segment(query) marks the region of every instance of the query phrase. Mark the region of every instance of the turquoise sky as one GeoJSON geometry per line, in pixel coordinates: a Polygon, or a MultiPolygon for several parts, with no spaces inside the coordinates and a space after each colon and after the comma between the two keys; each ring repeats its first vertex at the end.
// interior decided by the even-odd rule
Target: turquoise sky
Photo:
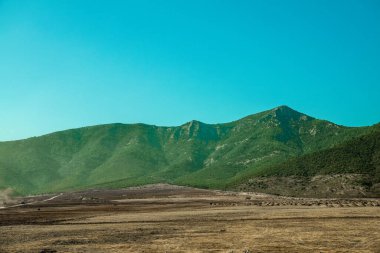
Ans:
{"type": "Polygon", "coordinates": [[[316,117],[351,126],[371,125],[380,121],[380,1],[321,0],[293,1],[253,0],[151,1],[37,0],[0,0],[0,140],[18,139],[81,126],[115,122],[130,123],[140,122],[159,125],[178,125],[193,119],[209,123],[228,122],[250,114],[285,104],[297,110],[316,117]]]}

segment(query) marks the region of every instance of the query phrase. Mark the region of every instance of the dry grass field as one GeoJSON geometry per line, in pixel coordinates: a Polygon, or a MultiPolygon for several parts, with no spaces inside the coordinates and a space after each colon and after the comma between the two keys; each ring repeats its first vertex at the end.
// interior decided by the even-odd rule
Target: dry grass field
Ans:
{"type": "Polygon", "coordinates": [[[0,209],[0,252],[242,252],[380,252],[380,199],[305,199],[287,198],[263,194],[211,191],[182,187],[162,185],[116,190],[95,190],[58,195],[33,197],[16,200],[26,204],[0,209]]]}

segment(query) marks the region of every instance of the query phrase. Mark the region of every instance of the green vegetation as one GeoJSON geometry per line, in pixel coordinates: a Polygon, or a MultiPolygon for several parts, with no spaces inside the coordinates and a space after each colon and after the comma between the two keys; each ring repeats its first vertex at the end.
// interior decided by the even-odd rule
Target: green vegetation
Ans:
{"type": "MultiPolygon", "coordinates": [[[[18,141],[0,142],[0,188],[10,187],[20,194],[32,194],[71,190],[92,187],[123,187],[151,183],[164,182],[210,188],[227,188],[253,175],[265,176],[265,171],[275,174],[281,169],[272,166],[289,159],[329,148],[372,131],[373,127],[352,128],[336,125],[330,122],[316,119],[295,111],[288,107],[282,106],[264,112],[249,116],[234,122],[223,124],[206,124],[196,121],[192,121],[177,127],[160,127],[141,124],[126,125],[122,124],[102,125],[64,131],[18,141]]],[[[289,166],[289,173],[304,173],[302,169],[289,166]]],[[[359,170],[368,170],[367,166],[359,170]]]]}
{"type": "Polygon", "coordinates": [[[327,149],[308,154],[279,163],[258,171],[255,171],[240,181],[234,184],[242,190],[260,191],[269,193],[282,194],[297,196],[321,196],[325,197],[342,196],[350,196],[354,197],[359,196],[380,196],[380,132],[378,127],[374,127],[372,132],[342,143],[332,148],[327,149]]]}
{"type": "Polygon", "coordinates": [[[282,163],[274,165],[256,173],[256,176],[303,176],[310,177],[319,174],[345,174],[349,173],[368,174],[374,182],[380,182],[380,132],[378,131],[362,136],[338,145],[336,147],[308,154],[297,158],[290,159],[282,163]]]}

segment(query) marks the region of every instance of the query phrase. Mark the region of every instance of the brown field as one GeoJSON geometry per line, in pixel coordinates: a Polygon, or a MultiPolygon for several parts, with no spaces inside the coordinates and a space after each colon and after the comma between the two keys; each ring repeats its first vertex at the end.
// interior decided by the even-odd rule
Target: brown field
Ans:
{"type": "Polygon", "coordinates": [[[0,252],[236,252],[380,252],[380,199],[314,199],[288,198],[262,194],[212,191],[165,185],[151,186],[118,190],[94,190],[56,195],[33,197],[16,200],[23,205],[0,209],[0,252]]]}

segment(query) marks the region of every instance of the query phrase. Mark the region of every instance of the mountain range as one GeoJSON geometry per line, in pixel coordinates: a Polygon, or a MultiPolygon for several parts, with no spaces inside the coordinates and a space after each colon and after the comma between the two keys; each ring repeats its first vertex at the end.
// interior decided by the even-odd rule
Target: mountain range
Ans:
{"type": "Polygon", "coordinates": [[[344,194],[349,193],[354,196],[370,196],[378,194],[379,172],[379,125],[368,127],[346,127],[312,117],[296,111],[286,106],[281,106],[270,110],[248,116],[233,122],[221,124],[207,124],[194,120],[177,127],[164,127],[142,124],[107,124],[62,131],[23,140],[0,142],[0,188],[11,188],[18,194],[24,195],[76,190],[88,188],[115,187],[123,187],[163,182],[167,183],[217,189],[254,190],[278,194],[285,193],[292,195],[303,196],[344,194]],[[326,177],[341,177],[341,181],[332,180],[333,184],[340,184],[340,191],[322,184],[326,177]],[[311,189],[302,188],[307,182],[318,181],[318,175],[322,183],[311,189]],[[346,185],[347,191],[341,190],[344,181],[353,176],[352,182],[346,185]],[[289,185],[298,185],[293,191],[287,191],[289,185]],[[351,191],[357,186],[361,190],[351,191]]]}

